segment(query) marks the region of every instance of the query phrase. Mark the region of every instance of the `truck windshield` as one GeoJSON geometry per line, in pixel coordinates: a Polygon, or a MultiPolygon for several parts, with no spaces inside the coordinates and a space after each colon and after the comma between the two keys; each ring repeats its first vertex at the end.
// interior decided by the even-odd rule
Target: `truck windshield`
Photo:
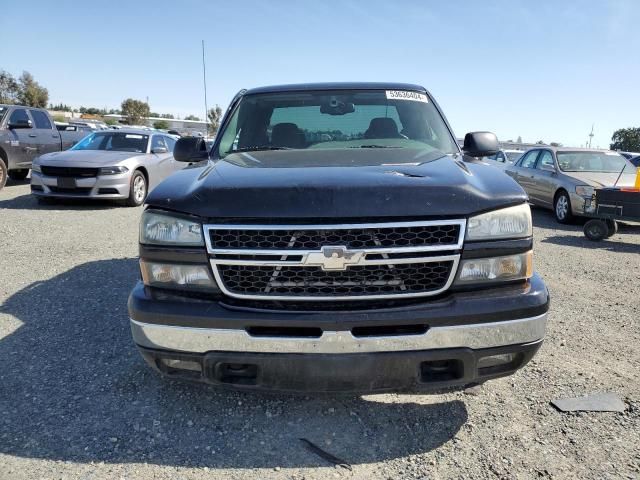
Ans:
{"type": "Polygon", "coordinates": [[[103,133],[93,133],[84,138],[70,149],[73,150],[95,150],[118,151],[142,153],[146,153],[149,136],[135,133],[117,132],[107,132],[103,133]]]}
{"type": "Polygon", "coordinates": [[[611,152],[572,152],[567,151],[563,152],[557,152],[558,163],[561,170],[567,172],[590,172],[619,173],[623,171],[631,172],[635,169],[631,163],[619,154],[611,152]]]}
{"type": "Polygon", "coordinates": [[[254,94],[243,97],[221,133],[221,139],[216,153],[219,158],[235,152],[264,150],[297,149],[395,148],[436,150],[446,153],[459,153],[458,148],[446,124],[431,100],[424,92],[380,90],[348,90],[326,91],[312,91],[254,94]]]}

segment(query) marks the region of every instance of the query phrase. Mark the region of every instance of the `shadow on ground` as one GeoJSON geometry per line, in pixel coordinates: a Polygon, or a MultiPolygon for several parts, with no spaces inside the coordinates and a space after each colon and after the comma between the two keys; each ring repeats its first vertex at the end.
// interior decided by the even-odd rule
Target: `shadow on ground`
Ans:
{"type": "Polygon", "coordinates": [[[40,203],[35,195],[26,194],[5,200],[0,200],[0,209],[23,210],[101,210],[122,207],[117,201],[83,199],[55,199],[46,203],[40,203]]]}
{"type": "Polygon", "coordinates": [[[306,450],[298,439],[304,437],[351,464],[377,462],[435,449],[453,437],[468,418],[462,401],[437,403],[438,397],[428,397],[429,405],[410,402],[384,403],[377,397],[305,397],[247,394],[217,390],[212,387],[162,380],[144,364],[131,342],[126,307],[127,296],[138,275],[136,259],[114,259],[83,264],[49,280],[30,285],[9,298],[0,310],[9,323],[11,316],[23,323],[0,341],[0,453],[23,457],[86,462],[148,462],[166,465],[251,468],[256,467],[310,467],[328,465],[324,460],[306,450]]]}

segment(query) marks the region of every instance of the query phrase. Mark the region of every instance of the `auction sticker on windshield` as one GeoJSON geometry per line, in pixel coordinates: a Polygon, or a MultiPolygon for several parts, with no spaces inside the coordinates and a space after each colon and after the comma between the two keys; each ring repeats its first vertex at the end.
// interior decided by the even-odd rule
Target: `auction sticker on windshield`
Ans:
{"type": "Polygon", "coordinates": [[[402,100],[417,101],[421,102],[428,103],[428,99],[426,94],[418,92],[410,91],[391,91],[387,90],[386,93],[386,98],[390,100],[402,100]]]}

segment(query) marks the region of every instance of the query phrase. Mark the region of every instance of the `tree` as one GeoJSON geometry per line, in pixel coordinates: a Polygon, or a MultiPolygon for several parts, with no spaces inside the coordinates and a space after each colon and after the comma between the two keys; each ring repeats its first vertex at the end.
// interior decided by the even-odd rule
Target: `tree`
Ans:
{"type": "Polygon", "coordinates": [[[543,145],[546,143],[542,140],[538,140],[536,143],[536,144],[543,145]]]}
{"type": "Polygon", "coordinates": [[[153,123],[153,127],[156,129],[161,130],[168,130],[169,128],[169,122],[165,120],[158,120],[153,123]]]}
{"type": "Polygon", "coordinates": [[[112,125],[116,125],[118,124],[117,120],[116,120],[112,118],[105,118],[104,121],[107,125],[111,126],[112,125]]]}
{"type": "Polygon", "coordinates": [[[189,115],[185,117],[184,116],[184,120],[200,121],[202,120],[198,117],[194,115],[189,115]]]}
{"type": "Polygon", "coordinates": [[[18,102],[19,87],[18,83],[16,80],[10,73],[0,69],[0,103],[5,104],[13,104],[18,102]]]}
{"type": "Polygon", "coordinates": [[[612,136],[612,143],[610,145],[610,150],[633,151],[640,151],[640,128],[623,128],[615,131],[612,136]]]}
{"type": "Polygon", "coordinates": [[[563,145],[562,143],[556,142],[550,142],[550,146],[555,147],[562,147],[563,145]]]}
{"type": "Polygon", "coordinates": [[[129,98],[128,98],[121,103],[121,111],[126,120],[129,125],[133,125],[140,124],[142,120],[150,116],[150,112],[149,105],[145,102],[129,98]]]}
{"type": "Polygon", "coordinates": [[[174,115],[170,114],[161,114],[161,118],[169,119],[173,119],[175,118],[174,115]]]}
{"type": "Polygon", "coordinates": [[[522,144],[522,138],[523,137],[519,136],[517,138],[517,143],[522,144]]]}
{"type": "Polygon", "coordinates": [[[49,97],[48,90],[37,83],[29,72],[24,71],[18,82],[20,90],[18,96],[18,100],[20,104],[33,107],[44,108],[47,106],[49,97]]]}
{"type": "Polygon", "coordinates": [[[222,110],[218,104],[213,108],[209,109],[208,115],[209,125],[209,134],[215,134],[219,127],[222,116],[222,110]]]}

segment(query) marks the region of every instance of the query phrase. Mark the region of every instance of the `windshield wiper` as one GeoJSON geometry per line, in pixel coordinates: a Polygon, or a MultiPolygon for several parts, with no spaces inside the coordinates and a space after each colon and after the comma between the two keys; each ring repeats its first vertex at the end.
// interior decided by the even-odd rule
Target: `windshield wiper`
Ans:
{"type": "Polygon", "coordinates": [[[351,146],[348,148],[372,148],[370,149],[379,148],[404,148],[399,146],[395,146],[379,145],[372,144],[370,145],[351,146]]]}
{"type": "Polygon", "coordinates": [[[256,146],[246,147],[230,150],[226,153],[234,153],[254,151],[280,150],[290,150],[294,149],[289,147],[275,146],[264,145],[262,146],[256,146]]]}

